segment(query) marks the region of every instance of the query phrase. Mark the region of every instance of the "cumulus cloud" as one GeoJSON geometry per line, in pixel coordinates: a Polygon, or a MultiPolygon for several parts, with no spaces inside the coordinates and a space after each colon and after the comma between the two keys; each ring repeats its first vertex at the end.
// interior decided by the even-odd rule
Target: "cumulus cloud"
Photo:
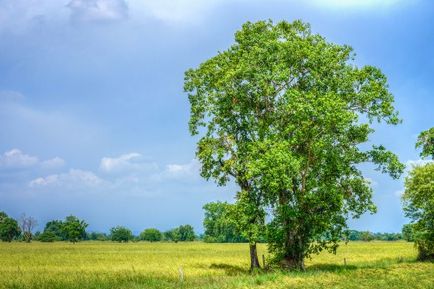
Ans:
{"type": "Polygon", "coordinates": [[[158,170],[158,165],[153,162],[145,162],[141,154],[133,152],[133,153],[124,154],[117,157],[102,157],[100,164],[100,170],[106,173],[114,173],[137,172],[151,170],[158,170]]]}
{"type": "Polygon", "coordinates": [[[22,152],[21,150],[15,148],[11,150],[4,153],[0,158],[0,165],[4,167],[13,168],[23,168],[30,167],[36,165],[39,161],[38,157],[28,155],[22,152]]]}
{"type": "Polygon", "coordinates": [[[168,164],[166,167],[165,171],[163,172],[163,176],[168,177],[195,177],[199,176],[199,172],[200,166],[199,162],[195,159],[194,159],[189,162],[184,164],[168,164]]]}
{"type": "Polygon", "coordinates": [[[49,169],[62,167],[66,163],[63,159],[59,157],[54,157],[54,158],[42,161],[36,156],[32,156],[25,153],[19,149],[15,148],[5,152],[0,158],[0,167],[7,168],[28,168],[38,166],[49,169]]]}
{"type": "Polygon", "coordinates": [[[106,21],[114,21],[126,19],[128,16],[128,8],[127,3],[123,0],[72,0],[66,5],[71,11],[71,19],[74,21],[83,22],[106,21]]]}
{"type": "Polygon", "coordinates": [[[32,180],[29,182],[29,186],[33,188],[37,187],[56,186],[74,187],[89,186],[97,186],[104,183],[104,180],[97,176],[93,172],[77,169],[71,169],[69,172],[60,174],[55,174],[44,177],[40,177],[32,180]]]}
{"type": "Polygon", "coordinates": [[[49,169],[62,167],[63,166],[65,165],[65,161],[62,158],[58,157],[54,157],[54,158],[47,160],[41,162],[41,167],[49,169]]]}
{"type": "Polygon", "coordinates": [[[434,162],[433,160],[427,160],[419,159],[417,160],[408,160],[406,163],[406,168],[407,170],[411,170],[414,167],[418,166],[422,166],[426,164],[434,162]]]}

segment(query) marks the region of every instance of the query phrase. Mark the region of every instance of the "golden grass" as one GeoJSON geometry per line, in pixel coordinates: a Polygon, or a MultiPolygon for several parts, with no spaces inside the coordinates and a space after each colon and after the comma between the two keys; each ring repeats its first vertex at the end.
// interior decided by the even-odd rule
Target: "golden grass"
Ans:
{"type": "MultiPolygon", "coordinates": [[[[306,262],[307,268],[306,272],[285,272],[277,271],[252,274],[248,273],[248,244],[208,244],[199,242],[183,243],[133,243],[123,244],[107,242],[86,242],[75,244],[59,242],[55,243],[42,243],[34,242],[30,244],[22,243],[0,243],[0,288],[346,288],[434,288],[434,264],[416,262],[416,252],[410,242],[354,242],[341,246],[336,255],[323,253],[306,262]],[[180,269],[185,280],[180,279],[180,269]],[[344,266],[344,257],[348,265],[344,266]]],[[[258,248],[261,255],[267,251],[264,244],[258,248]]]]}

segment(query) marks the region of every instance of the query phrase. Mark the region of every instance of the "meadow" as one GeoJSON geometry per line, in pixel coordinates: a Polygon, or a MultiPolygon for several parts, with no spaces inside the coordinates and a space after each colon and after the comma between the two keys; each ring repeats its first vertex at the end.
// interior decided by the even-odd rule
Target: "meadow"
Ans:
{"type": "MultiPolygon", "coordinates": [[[[117,288],[276,288],[419,288],[423,289],[434,288],[434,263],[424,262],[416,262],[416,252],[412,243],[402,242],[351,242],[340,247],[337,254],[323,253],[306,262],[306,272],[283,272],[279,270],[252,273],[248,273],[248,251],[247,244],[211,244],[199,242],[179,243],[150,243],[144,242],[132,243],[93,242],[89,241],[75,244],[63,242],[47,243],[33,242],[29,244],[16,242],[10,243],[0,243],[0,288],[117,288]]],[[[259,245],[260,255],[266,254],[266,245],[259,245]]]]}

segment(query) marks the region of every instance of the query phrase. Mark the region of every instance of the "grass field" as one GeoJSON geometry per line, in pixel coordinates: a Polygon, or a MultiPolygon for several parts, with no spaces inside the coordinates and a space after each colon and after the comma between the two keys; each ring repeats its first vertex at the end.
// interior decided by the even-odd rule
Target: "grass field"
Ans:
{"type": "MultiPolygon", "coordinates": [[[[421,263],[415,261],[416,253],[411,243],[401,242],[355,242],[340,246],[337,255],[324,253],[306,262],[307,268],[306,272],[295,272],[289,273],[278,271],[251,274],[247,271],[248,265],[248,249],[246,244],[208,244],[199,242],[187,243],[134,243],[122,244],[107,242],[85,242],[76,244],[66,243],[42,243],[34,242],[30,244],[20,243],[0,243],[0,288],[157,288],[340,288],[344,289],[357,288],[419,288],[423,289],[434,288],[434,263],[421,263]],[[180,267],[184,277],[182,282],[180,278],[180,267]],[[344,265],[344,257],[348,265],[344,265]]],[[[260,253],[265,252],[266,246],[260,246],[260,253]]]]}

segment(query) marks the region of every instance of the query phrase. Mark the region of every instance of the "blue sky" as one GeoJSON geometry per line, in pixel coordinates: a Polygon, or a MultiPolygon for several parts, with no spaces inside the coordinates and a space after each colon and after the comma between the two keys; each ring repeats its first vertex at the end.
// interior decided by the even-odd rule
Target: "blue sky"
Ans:
{"type": "MultiPolygon", "coordinates": [[[[202,231],[203,203],[217,200],[232,200],[236,187],[232,185],[222,188],[201,179],[198,173],[199,166],[194,157],[196,139],[188,134],[189,103],[183,91],[183,72],[232,45],[234,32],[246,21],[269,19],[276,21],[301,19],[311,24],[313,31],[336,43],[352,45],[357,55],[356,64],[378,66],[388,77],[391,91],[395,95],[396,105],[404,122],[396,127],[378,126],[370,141],[383,144],[398,154],[402,162],[409,164],[420,161],[414,145],[418,133],[434,125],[434,2],[426,0],[348,0],[267,1],[227,0],[142,0],[0,0],[0,209],[15,217],[25,213],[38,219],[40,230],[49,219],[59,219],[73,213],[90,223],[89,230],[106,231],[114,225],[126,225],[136,233],[147,227],[156,227],[163,230],[187,223],[202,231]]],[[[401,210],[400,196],[403,186],[403,180],[393,180],[374,171],[372,167],[366,166],[365,173],[372,181],[378,213],[350,222],[352,229],[397,232],[406,221],[401,210]]]]}

